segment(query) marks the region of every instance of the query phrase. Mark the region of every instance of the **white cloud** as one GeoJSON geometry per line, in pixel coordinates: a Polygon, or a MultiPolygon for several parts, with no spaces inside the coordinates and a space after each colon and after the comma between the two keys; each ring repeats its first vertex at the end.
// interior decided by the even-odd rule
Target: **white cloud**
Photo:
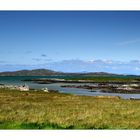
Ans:
{"type": "MultiPolygon", "coordinates": [[[[89,62],[89,63],[94,63],[95,60],[89,60],[89,61],[87,61],[87,62],[89,62]]],[[[85,62],[86,62],[86,61],[85,62]]]]}
{"type": "Polygon", "coordinates": [[[140,61],[138,60],[133,60],[129,62],[135,64],[140,64],[140,61]]]}
{"type": "Polygon", "coordinates": [[[125,41],[118,43],[118,45],[123,46],[123,45],[127,45],[131,44],[138,43],[140,42],[140,39],[136,39],[132,40],[125,41]]]}
{"type": "Polygon", "coordinates": [[[1,64],[6,63],[6,61],[0,60],[0,63],[3,63],[1,64]]]}
{"type": "Polygon", "coordinates": [[[136,71],[140,71],[140,68],[138,67],[135,68],[136,71]]]}
{"type": "Polygon", "coordinates": [[[104,63],[108,64],[112,64],[114,62],[111,60],[103,60],[104,63]]]}
{"type": "Polygon", "coordinates": [[[134,60],[127,62],[122,61],[104,60],[92,60],[88,61],[76,59],[69,60],[57,61],[58,62],[50,61],[41,61],[41,62],[37,59],[35,59],[35,61],[39,61],[39,63],[34,65],[17,65],[19,64],[15,65],[6,65],[1,63],[0,66],[0,71],[10,70],[8,71],[14,70],[25,69],[44,68],[58,71],[67,72],[80,72],[84,71],[89,72],[105,72],[114,73],[125,74],[123,73],[132,74],[140,74],[140,65],[139,60],[134,60]]]}
{"type": "Polygon", "coordinates": [[[112,69],[116,70],[117,69],[119,68],[117,67],[112,67],[112,69]]]}

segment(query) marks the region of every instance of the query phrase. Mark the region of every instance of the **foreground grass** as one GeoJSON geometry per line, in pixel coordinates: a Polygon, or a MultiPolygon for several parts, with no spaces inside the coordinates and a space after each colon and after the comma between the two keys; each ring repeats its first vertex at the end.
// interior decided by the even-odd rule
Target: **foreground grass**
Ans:
{"type": "Polygon", "coordinates": [[[76,96],[67,94],[51,93],[46,93],[39,91],[22,92],[18,91],[8,90],[4,89],[0,89],[0,129],[140,129],[140,101],[127,100],[123,100],[118,98],[91,97],[85,96],[76,96]]]}

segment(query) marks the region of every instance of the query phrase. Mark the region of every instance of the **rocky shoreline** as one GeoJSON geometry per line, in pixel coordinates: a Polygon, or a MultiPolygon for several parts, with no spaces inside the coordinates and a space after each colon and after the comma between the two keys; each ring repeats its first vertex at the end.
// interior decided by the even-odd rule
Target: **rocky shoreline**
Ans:
{"type": "Polygon", "coordinates": [[[129,85],[131,86],[127,85],[126,86],[122,85],[118,86],[108,85],[103,85],[105,86],[99,85],[90,85],[92,86],[88,85],[63,85],[60,87],[69,88],[78,88],[87,89],[91,91],[91,92],[95,92],[100,90],[101,92],[106,93],[132,93],[130,94],[135,93],[139,93],[140,95],[140,86],[136,87],[129,85]]]}
{"type": "Polygon", "coordinates": [[[23,81],[29,81],[40,84],[44,84],[61,83],[65,83],[76,84],[74,85],[63,85],[60,87],[73,88],[78,88],[87,89],[91,91],[92,92],[97,92],[95,91],[99,90],[104,93],[136,93],[140,94],[140,81],[133,81],[129,82],[131,81],[126,82],[118,81],[112,81],[98,82],[91,80],[70,80],[64,79],[48,78],[42,78],[38,79],[27,79],[23,81]],[[85,82],[85,85],[75,85],[79,83],[84,84],[85,82]],[[92,85],[87,85],[87,84],[91,84],[92,85]]]}

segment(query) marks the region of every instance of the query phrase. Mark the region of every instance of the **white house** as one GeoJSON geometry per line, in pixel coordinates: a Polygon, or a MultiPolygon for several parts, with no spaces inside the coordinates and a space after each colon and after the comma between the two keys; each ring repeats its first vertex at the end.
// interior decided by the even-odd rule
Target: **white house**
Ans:
{"type": "Polygon", "coordinates": [[[20,87],[19,85],[18,90],[23,91],[29,91],[29,86],[25,85],[21,86],[20,87]]]}

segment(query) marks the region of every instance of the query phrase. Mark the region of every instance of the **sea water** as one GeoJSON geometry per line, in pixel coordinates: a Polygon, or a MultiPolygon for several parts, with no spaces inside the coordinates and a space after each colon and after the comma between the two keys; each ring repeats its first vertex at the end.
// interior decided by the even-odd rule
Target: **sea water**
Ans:
{"type": "Polygon", "coordinates": [[[79,95],[94,96],[118,96],[125,99],[130,99],[131,97],[138,98],[140,99],[140,94],[129,94],[123,93],[125,94],[121,93],[122,94],[116,93],[104,93],[100,91],[99,90],[95,92],[91,92],[90,90],[86,89],[79,88],[75,88],[61,87],[63,85],[80,85],[84,84],[85,86],[85,84],[89,85],[91,83],[81,83],[83,84],[79,83],[75,84],[76,83],[60,83],[44,84],[40,84],[29,81],[22,81],[26,79],[30,79],[47,78],[63,78],[66,76],[0,76],[0,84],[13,85],[20,85],[27,84],[30,88],[35,89],[41,89],[46,87],[50,90],[57,90],[61,93],[67,93],[79,95]]]}

